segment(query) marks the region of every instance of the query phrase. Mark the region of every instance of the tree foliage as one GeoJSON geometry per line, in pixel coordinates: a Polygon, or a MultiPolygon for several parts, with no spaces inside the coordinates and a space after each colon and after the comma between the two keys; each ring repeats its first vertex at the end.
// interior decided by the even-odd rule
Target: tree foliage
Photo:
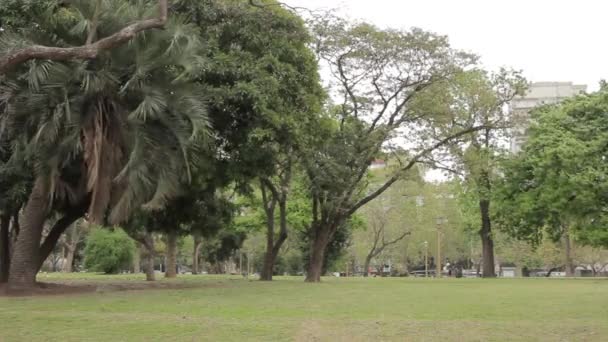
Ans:
{"type": "Polygon", "coordinates": [[[606,179],[606,150],[608,139],[606,132],[608,125],[608,94],[605,89],[593,94],[578,96],[558,105],[541,107],[533,113],[533,123],[529,130],[529,137],[521,153],[506,161],[503,170],[504,178],[497,196],[501,208],[500,217],[502,228],[511,235],[535,244],[540,243],[545,236],[557,241],[569,229],[581,243],[597,246],[608,246],[608,234],[605,210],[608,191],[608,183],[606,179]]]}
{"type": "Polygon", "coordinates": [[[109,274],[114,274],[130,268],[135,251],[135,247],[134,243],[126,233],[119,228],[112,230],[104,228],[98,228],[89,234],[84,252],[85,258],[84,265],[87,270],[97,272],[103,272],[109,274]]]}

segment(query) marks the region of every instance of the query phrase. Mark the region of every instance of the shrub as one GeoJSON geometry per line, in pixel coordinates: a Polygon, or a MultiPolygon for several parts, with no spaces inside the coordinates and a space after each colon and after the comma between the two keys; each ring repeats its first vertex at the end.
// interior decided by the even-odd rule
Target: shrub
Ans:
{"type": "Polygon", "coordinates": [[[135,251],[135,245],[132,239],[121,229],[106,229],[100,228],[94,230],[88,237],[84,253],[85,259],[84,265],[87,270],[97,272],[103,272],[107,274],[114,274],[126,269],[130,268],[135,251]]]}

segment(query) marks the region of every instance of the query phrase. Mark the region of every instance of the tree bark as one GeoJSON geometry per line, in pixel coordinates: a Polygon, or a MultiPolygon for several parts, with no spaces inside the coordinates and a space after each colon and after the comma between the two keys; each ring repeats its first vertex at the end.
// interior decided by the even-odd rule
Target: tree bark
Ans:
{"type": "Polygon", "coordinates": [[[63,268],[63,272],[67,273],[71,273],[73,270],[73,264],[75,252],[75,246],[66,246],[66,250],[67,250],[64,262],[63,268]]]}
{"type": "Polygon", "coordinates": [[[364,266],[364,277],[368,277],[369,275],[369,268],[371,261],[372,257],[371,253],[370,255],[366,256],[364,266]]]}
{"type": "MultiPolygon", "coordinates": [[[[73,265],[75,253],[79,243],[81,235],[84,229],[83,224],[85,224],[83,221],[73,226],[73,222],[68,226],[72,226],[72,229],[68,232],[69,239],[66,239],[65,243],[65,247],[67,251],[65,257],[65,262],[63,266],[63,272],[68,273],[73,272],[73,265]]],[[[82,216],[75,213],[71,217],[78,216],[82,216]]],[[[84,210],[83,208],[82,214],[84,214],[84,210]]],[[[81,217],[79,217],[75,220],[77,220],[81,217]]]]}
{"type": "Polygon", "coordinates": [[[166,249],[166,265],[165,278],[175,278],[177,275],[177,245],[178,235],[176,231],[172,231],[167,234],[166,249]]]}
{"type": "Polygon", "coordinates": [[[0,283],[4,283],[8,281],[10,261],[10,240],[9,231],[11,216],[10,214],[3,214],[0,218],[0,283]]]}
{"type": "Polygon", "coordinates": [[[134,274],[138,274],[141,273],[141,260],[142,248],[137,248],[136,252],[133,259],[133,272],[134,274]]]}
{"type": "Polygon", "coordinates": [[[267,249],[265,255],[263,267],[261,273],[260,280],[267,281],[272,281],[276,259],[280,250],[280,249],[287,238],[287,232],[286,232],[280,234],[278,239],[274,243],[274,245],[267,245],[267,249]]]}
{"type": "Polygon", "coordinates": [[[40,243],[42,234],[43,226],[47,216],[49,207],[49,196],[48,185],[43,178],[39,177],[36,180],[28,201],[24,210],[23,225],[20,232],[12,254],[9,272],[8,289],[11,291],[27,291],[35,288],[36,277],[40,264],[40,243]]]}
{"type": "Polygon", "coordinates": [[[267,219],[267,238],[266,249],[260,280],[265,281],[272,281],[276,259],[281,248],[288,236],[287,223],[287,206],[288,187],[290,174],[287,174],[282,183],[279,191],[270,181],[262,182],[262,191],[267,219]],[[276,202],[279,204],[279,222],[280,228],[279,235],[276,240],[274,228],[275,224],[275,219],[274,215],[276,202]],[[268,200],[266,193],[264,189],[264,184],[266,184],[271,192],[272,199],[268,200]]]}
{"type": "Polygon", "coordinates": [[[199,274],[200,272],[200,266],[199,261],[200,257],[200,253],[202,245],[202,238],[199,234],[195,234],[194,237],[194,244],[193,257],[192,274],[199,274]]]}
{"type": "Polygon", "coordinates": [[[143,245],[145,252],[144,258],[145,260],[144,270],[146,275],[146,281],[155,281],[155,272],[154,268],[155,254],[154,240],[150,232],[146,232],[143,237],[143,241],[142,245],[143,245]]]}
{"type": "Polygon", "coordinates": [[[121,46],[129,41],[142,31],[158,28],[163,28],[167,21],[168,13],[168,0],[158,0],[159,13],[157,18],[142,20],[134,22],[111,35],[99,40],[92,44],[87,44],[83,46],[62,48],[63,47],[51,47],[36,45],[10,52],[0,59],[0,75],[6,73],[9,69],[33,59],[43,59],[59,61],[63,61],[75,59],[90,59],[94,58],[102,51],[109,50],[121,46]]]}
{"type": "Polygon", "coordinates": [[[11,242],[10,243],[10,248],[11,246],[10,252],[12,256],[12,249],[14,246],[17,240],[20,230],[20,221],[19,217],[21,208],[20,208],[14,212],[12,216],[12,223],[10,235],[11,242]]]}
{"type": "Polygon", "coordinates": [[[273,252],[274,242],[274,210],[272,210],[272,214],[267,214],[267,229],[266,236],[267,234],[266,250],[265,254],[262,268],[260,276],[260,280],[265,281],[271,281],[272,279],[275,260],[275,256],[273,252]]]}
{"type": "Polygon", "coordinates": [[[575,272],[575,268],[572,256],[572,251],[571,253],[572,248],[571,241],[568,228],[566,227],[565,226],[563,238],[564,242],[564,259],[566,276],[569,277],[573,277],[575,272]]]}
{"type": "Polygon", "coordinates": [[[56,222],[40,247],[40,251],[38,254],[38,265],[37,272],[38,272],[47,258],[53,251],[62,235],[73,223],[84,215],[87,205],[82,204],[77,208],[71,210],[64,216],[56,222]]]}
{"type": "Polygon", "coordinates": [[[481,216],[481,228],[479,233],[482,241],[482,257],[483,269],[482,276],[485,278],[495,277],[494,262],[494,246],[491,231],[490,208],[490,200],[480,200],[479,204],[481,216]]]}
{"type": "Polygon", "coordinates": [[[275,211],[278,195],[274,186],[269,180],[261,179],[260,183],[264,210],[266,217],[266,248],[260,278],[261,281],[270,281],[272,280],[275,257],[273,254],[274,241],[275,211]]]}
{"type": "Polygon", "coordinates": [[[325,253],[328,245],[329,244],[330,232],[329,228],[317,227],[313,238],[311,249],[311,253],[309,263],[307,269],[307,274],[305,280],[307,282],[319,282],[322,274],[325,253]]]}

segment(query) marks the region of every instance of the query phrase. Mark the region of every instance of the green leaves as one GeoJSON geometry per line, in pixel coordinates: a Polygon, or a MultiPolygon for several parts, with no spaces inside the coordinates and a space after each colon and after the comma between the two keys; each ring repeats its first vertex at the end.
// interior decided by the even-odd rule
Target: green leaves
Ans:
{"type": "Polygon", "coordinates": [[[112,230],[108,228],[98,227],[89,234],[84,252],[85,258],[84,264],[88,271],[99,272],[103,272],[107,274],[114,274],[130,268],[135,250],[135,245],[132,239],[123,231],[119,228],[112,230]]]}
{"type": "Polygon", "coordinates": [[[501,210],[499,217],[505,230],[515,237],[539,243],[545,235],[557,241],[568,227],[578,240],[586,244],[606,246],[606,229],[608,221],[605,212],[608,191],[606,153],[608,146],[608,137],[605,132],[608,128],[608,95],[604,90],[594,94],[582,95],[558,105],[539,108],[533,114],[533,124],[529,131],[529,137],[522,153],[507,161],[503,167],[504,179],[498,190],[498,199],[501,210]]]}

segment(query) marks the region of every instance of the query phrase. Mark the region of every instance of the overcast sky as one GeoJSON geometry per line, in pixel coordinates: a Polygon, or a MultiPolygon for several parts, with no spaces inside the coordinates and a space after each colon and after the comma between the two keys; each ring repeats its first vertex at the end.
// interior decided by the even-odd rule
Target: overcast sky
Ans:
{"type": "Polygon", "coordinates": [[[600,79],[608,77],[608,25],[608,1],[603,0],[395,0],[285,0],[287,4],[316,9],[338,8],[343,14],[353,19],[362,19],[383,27],[409,28],[417,27],[449,36],[452,46],[481,55],[484,66],[493,69],[504,66],[523,70],[526,77],[531,81],[570,81],[588,85],[591,90],[595,90],[600,79]]]}

